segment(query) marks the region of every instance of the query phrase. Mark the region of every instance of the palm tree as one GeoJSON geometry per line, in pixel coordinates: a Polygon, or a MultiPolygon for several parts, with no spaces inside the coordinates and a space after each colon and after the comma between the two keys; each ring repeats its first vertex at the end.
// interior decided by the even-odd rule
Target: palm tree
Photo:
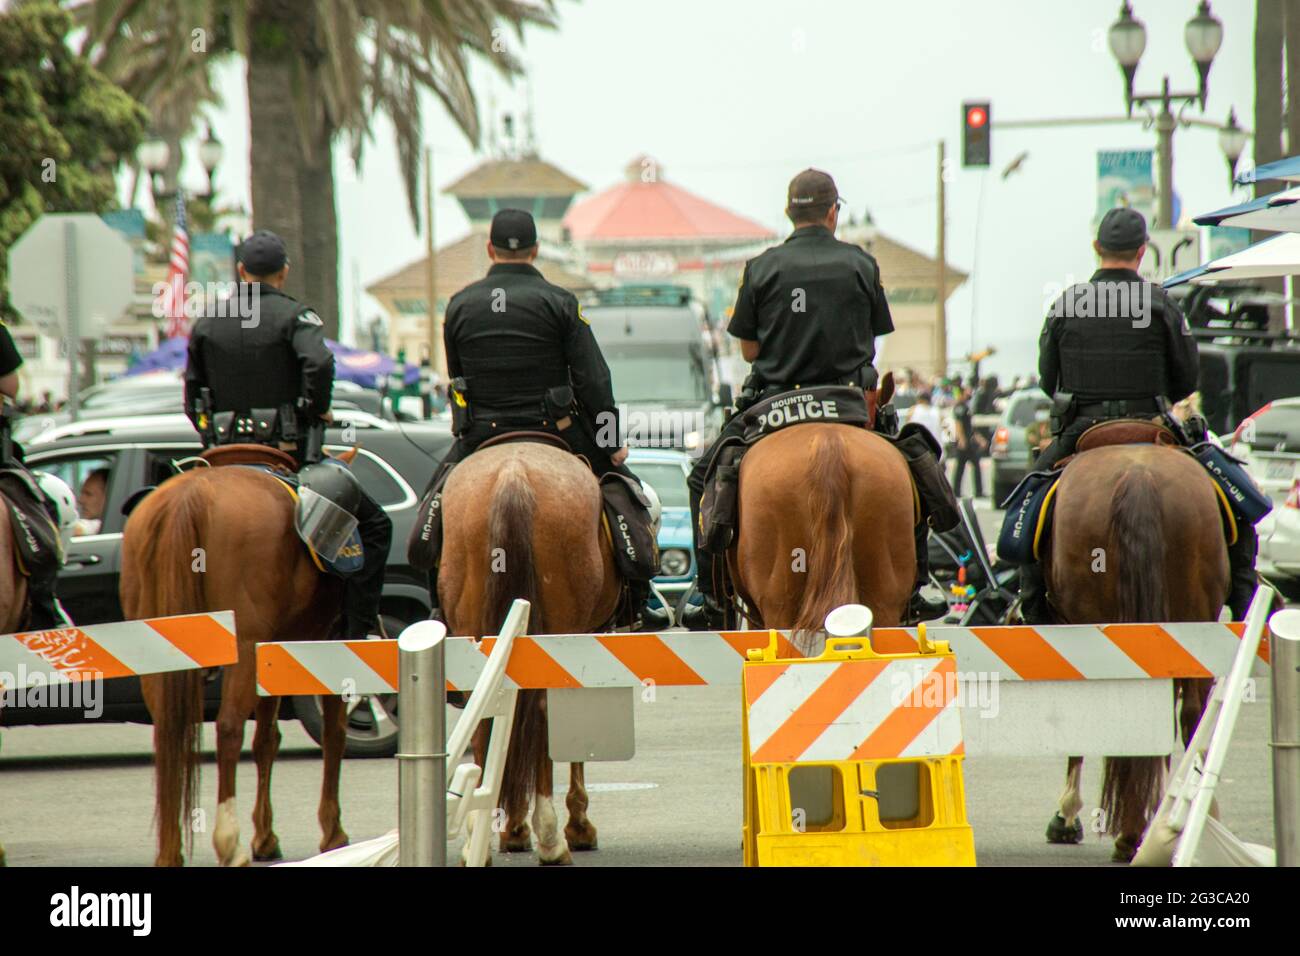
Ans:
{"type": "MultiPolygon", "coordinates": [[[[207,77],[213,58],[238,52],[247,62],[254,225],[275,230],[285,238],[292,263],[288,291],[311,302],[325,321],[327,334],[338,335],[337,233],[332,146],[341,135],[349,142],[354,161],[360,164],[375,114],[383,111],[392,121],[412,221],[418,226],[419,171],[422,134],[419,93],[431,91],[475,147],[480,139],[477,103],[469,78],[471,59],[480,55],[505,76],[519,75],[522,66],[501,41],[507,29],[521,41],[527,24],[554,27],[554,0],[137,0],[91,0],[86,47],[110,78],[139,84],[139,98],[153,109],[191,70],[207,77]],[[188,55],[187,37],[202,29],[210,38],[205,55],[188,55]]],[[[192,101],[191,113],[203,99],[192,101]]]]}

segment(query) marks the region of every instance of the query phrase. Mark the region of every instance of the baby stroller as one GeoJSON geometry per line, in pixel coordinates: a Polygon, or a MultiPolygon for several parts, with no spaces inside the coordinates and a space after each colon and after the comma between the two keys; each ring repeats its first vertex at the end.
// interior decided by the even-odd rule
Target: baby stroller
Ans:
{"type": "Polygon", "coordinates": [[[990,563],[989,552],[976,518],[973,498],[965,497],[959,501],[960,524],[949,532],[931,533],[928,539],[931,581],[946,593],[951,612],[941,623],[957,625],[998,625],[1008,623],[1018,600],[1018,568],[1003,562],[990,563]]]}

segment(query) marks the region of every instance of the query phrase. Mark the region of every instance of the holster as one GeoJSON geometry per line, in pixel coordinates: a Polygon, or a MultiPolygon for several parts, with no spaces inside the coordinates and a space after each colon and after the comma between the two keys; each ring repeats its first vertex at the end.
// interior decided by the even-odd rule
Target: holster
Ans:
{"type": "Polygon", "coordinates": [[[1056,392],[1052,398],[1049,414],[1049,423],[1052,436],[1058,436],[1073,419],[1076,406],[1076,399],[1074,393],[1056,392]]]}
{"type": "Polygon", "coordinates": [[[892,441],[905,458],[916,484],[922,512],[931,529],[937,532],[947,532],[961,523],[957,500],[939,461],[937,442],[925,427],[917,423],[907,423],[892,441]]]}
{"type": "Polygon", "coordinates": [[[545,392],[543,400],[543,416],[555,422],[558,429],[563,430],[569,428],[577,414],[574,390],[570,385],[552,387],[545,392]],[[571,420],[561,425],[566,418],[571,420]]]}
{"type": "Polygon", "coordinates": [[[764,382],[756,372],[751,372],[744,381],[739,392],[735,397],[734,405],[736,414],[741,414],[755,403],[759,398],[765,386],[764,382]]]}

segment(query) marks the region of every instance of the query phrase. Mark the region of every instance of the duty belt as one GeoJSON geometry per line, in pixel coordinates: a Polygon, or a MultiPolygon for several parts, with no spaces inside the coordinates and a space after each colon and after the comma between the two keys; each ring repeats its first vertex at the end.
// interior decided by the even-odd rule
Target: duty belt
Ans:
{"type": "Polygon", "coordinates": [[[1096,402],[1079,403],[1075,409],[1076,417],[1095,418],[1118,418],[1144,414],[1154,415],[1161,411],[1159,404],[1155,398],[1131,398],[1096,402]]]}

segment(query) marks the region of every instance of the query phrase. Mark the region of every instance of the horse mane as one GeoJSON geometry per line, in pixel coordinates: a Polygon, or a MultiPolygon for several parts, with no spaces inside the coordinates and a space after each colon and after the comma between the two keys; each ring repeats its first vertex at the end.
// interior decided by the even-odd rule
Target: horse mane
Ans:
{"type": "Polygon", "coordinates": [[[821,432],[815,441],[807,468],[808,479],[807,494],[817,520],[812,527],[807,550],[806,586],[792,627],[792,640],[803,652],[811,649],[815,635],[823,629],[825,617],[835,608],[858,600],[858,583],[854,566],[848,504],[851,480],[840,429],[828,429],[821,432]]]}

